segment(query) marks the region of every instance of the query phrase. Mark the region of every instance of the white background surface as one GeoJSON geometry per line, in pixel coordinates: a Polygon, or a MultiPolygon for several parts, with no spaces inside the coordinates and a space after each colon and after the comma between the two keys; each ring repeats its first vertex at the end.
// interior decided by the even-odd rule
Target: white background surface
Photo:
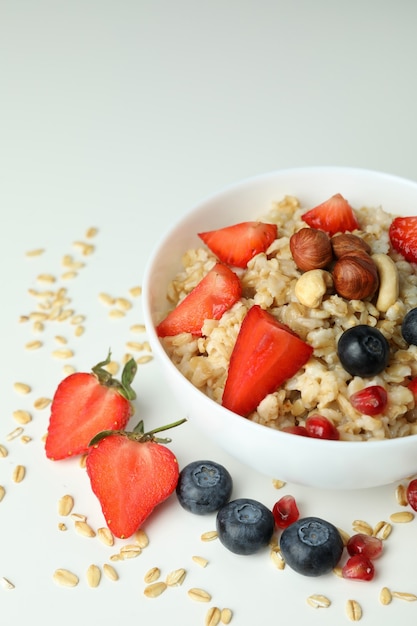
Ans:
{"type": "MultiPolygon", "coordinates": [[[[415,70],[417,6],[413,0],[387,1],[186,1],[0,0],[0,276],[3,294],[1,321],[0,442],[7,444],[9,456],[0,460],[0,482],[7,490],[0,507],[0,574],[15,583],[12,591],[0,587],[1,622],[10,626],[37,620],[47,626],[91,622],[102,625],[164,622],[180,626],[203,625],[208,606],[191,602],[185,591],[198,585],[213,593],[212,604],[234,610],[233,624],[241,626],[291,619],[301,624],[346,623],[345,601],[353,597],[363,605],[363,624],[416,623],[417,604],[396,600],[386,608],[377,600],[381,586],[415,593],[416,523],[394,528],[372,584],[349,583],[330,575],[313,581],[273,567],[266,552],[248,559],[227,553],[218,543],[203,544],[199,535],[214,527],[214,518],[192,518],[172,498],[145,524],[151,543],[139,558],[115,564],[121,578],[116,584],[104,579],[98,589],[88,589],[84,573],[90,563],[104,564],[116,550],[76,535],[69,520],[67,533],[57,531],[56,501],[66,492],[75,496],[77,510],[96,528],[103,524],[102,514],[76,461],[52,464],[44,458],[42,439],[49,413],[31,408],[36,397],[51,396],[62,375],[63,362],[52,358],[56,334],[65,335],[75,355],[72,364],[87,371],[112,348],[114,359],[121,359],[132,336],[129,328],[142,317],[139,298],[125,319],[111,321],[98,298],[99,291],[126,297],[129,288],[141,282],[147,257],[165,228],[203,197],[239,179],[273,169],[310,165],[345,165],[378,169],[417,180],[415,149],[417,139],[415,70]],[[67,285],[74,310],[87,315],[85,335],[75,339],[70,324],[47,325],[41,350],[28,353],[24,343],[34,338],[30,325],[19,324],[19,317],[35,307],[27,288],[39,288],[35,276],[44,271],[60,276],[62,254],[80,255],[73,246],[91,225],[99,227],[95,251],[76,280],[67,285]],[[152,600],[143,597],[143,574],[152,566],[160,566],[163,575],[181,566],[189,572],[185,584],[152,600]],[[34,439],[26,446],[18,440],[6,443],[7,434],[16,426],[12,412],[20,408],[32,411],[33,421],[24,430],[34,439]],[[52,582],[52,572],[58,567],[69,567],[81,577],[76,589],[61,589],[52,582]],[[328,610],[314,610],[305,603],[310,593],[325,593],[333,602],[328,610]],[[16,486],[10,478],[16,464],[27,466],[26,480],[16,486]],[[11,385],[20,379],[34,388],[30,396],[18,396],[11,385]],[[197,553],[211,561],[203,571],[190,560],[197,553]],[[25,251],[42,246],[47,252],[37,259],[27,259],[25,251]]],[[[277,493],[270,478],[254,474],[209,444],[188,423],[173,433],[173,447],[181,465],[202,456],[225,463],[235,479],[234,496],[256,497],[270,506],[284,493],[296,495],[302,514],[323,516],[350,532],[353,519],[366,519],[372,526],[398,509],[394,486],[354,493],[320,492],[289,484],[277,493]]],[[[141,367],[137,377],[137,412],[150,428],[183,416],[165,388],[156,363],[141,367]]]]}

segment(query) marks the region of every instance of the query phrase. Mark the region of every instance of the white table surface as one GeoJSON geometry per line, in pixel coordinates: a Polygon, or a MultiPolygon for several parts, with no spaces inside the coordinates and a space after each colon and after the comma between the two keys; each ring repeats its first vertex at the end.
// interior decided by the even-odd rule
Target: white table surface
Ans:
{"type": "MultiPolygon", "coordinates": [[[[114,583],[104,578],[97,589],[88,588],[84,574],[90,562],[103,566],[124,542],[111,549],[75,533],[70,519],[67,532],[58,532],[57,500],[66,492],[75,496],[75,511],[86,515],[94,529],[104,524],[100,508],[77,461],[53,463],[45,459],[42,440],[48,421],[48,409],[35,410],[32,403],[41,396],[51,397],[63,374],[64,361],[52,357],[57,335],[65,336],[75,356],[68,362],[86,372],[112,348],[114,359],[121,359],[132,336],[130,325],[143,320],[139,297],[124,319],[112,320],[97,295],[101,292],[128,298],[130,288],[141,283],[148,254],[166,227],[202,198],[239,179],[275,169],[309,165],[345,165],[385,171],[417,180],[416,49],[417,4],[413,0],[332,2],[328,1],[169,0],[0,0],[0,233],[2,301],[0,403],[0,441],[10,452],[0,463],[0,482],[7,490],[0,507],[0,576],[13,582],[13,590],[0,585],[0,621],[10,626],[30,623],[34,618],[45,626],[95,623],[101,625],[162,623],[183,626],[203,626],[208,606],[231,607],[235,626],[291,621],[301,624],[332,625],[346,623],[345,601],[355,598],[363,607],[362,622],[368,626],[394,623],[413,624],[417,618],[417,603],[396,599],[387,607],[377,600],[381,586],[417,594],[415,571],[417,522],[395,527],[372,583],[350,583],[331,575],[313,580],[273,568],[267,552],[246,559],[227,552],[218,542],[202,543],[200,534],[214,528],[214,515],[203,519],[183,512],[173,496],[145,524],[151,545],[136,559],[115,563],[120,579],[114,583]],[[86,262],[76,279],[65,282],[75,312],[86,314],[85,334],[76,338],[69,322],[48,323],[40,350],[28,351],[24,344],[36,338],[30,324],[18,321],[37,304],[27,289],[44,289],[36,280],[40,272],[62,275],[61,258],[68,253],[86,262]],[[156,565],[163,575],[182,566],[188,571],[185,583],[152,600],[143,595],[145,571],[156,565]],[[6,440],[17,425],[12,413],[18,409],[30,410],[34,420],[23,429],[32,441],[6,440]],[[61,589],[51,580],[54,569],[68,567],[81,577],[75,589],[61,589]],[[72,243],[83,240],[90,225],[99,229],[93,254],[84,258],[72,243]],[[186,594],[189,587],[203,587],[213,595],[210,605],[192,602],[186,594]],[[333,602],[328,609],[313,610],[305,601],[311,593],[326,594],[333,602]],[[12,389],[15,381],[29,382],[33,392],[23,397],[12,389]],[[11,474],[18,464],[26,466],[26,479],[15,485],[11,474]],[[200,553],[210,564],[202,570],[190,558],[200,553]],[[44,255],[28,259],[26,251],[44,247],[44,255]]],[[[335,493],[288,485],[277,492],[271,478],[255,474],[206,441],[188,423],[175,431],[172,445],[181,465],[197,458],[211,458],[227,465],[234,478],[235,497],[254,497],[270,505],[287,492],[295,495],[303,514],[326,517],[350,533],[353,520],[362,519],[373,525],[398,510],[394,485],[368,491],[335,493]]],[[[137,376],[137,413],[152,427],[184,416],[165,387],[157,363],[142,365],[137,376]]]]}

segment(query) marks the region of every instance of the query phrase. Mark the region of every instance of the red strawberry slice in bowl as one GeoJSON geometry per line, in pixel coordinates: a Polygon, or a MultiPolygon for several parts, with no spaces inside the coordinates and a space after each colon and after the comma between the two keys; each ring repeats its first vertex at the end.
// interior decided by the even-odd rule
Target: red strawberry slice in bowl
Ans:
{"type": "Polygon", "coordinates": [[[210,231],[199,233],[201,239],[218,258],[221,262],[236,267],[245,268],[250,260],[256,255],[267,250],[270,245],[277,237],[277,225],[270,223],[252,221],[247,221],[222,228],[210,231]]]}
{"type": "Polygon", "coordinates": [[[220,319],[224,312],[231,308],[241,297],[242,290],[239,278],[232,270],[222,263],[217,263],[196,286],[159,324],[156,329],[159,337],[173,336],[185,332],[200,336],[205,319],[220,319]]]}
{"type": "Polygon", "coordinates": [[[95,365],[90,373],[82,372],[77,372],[66,377],[57,387],[51,405],[51,411],[45,447],[46,456],[53,460],[61,460],[87,452],[91,440],[98,432],[111,429],[116,430],[124,428],[134,411],[132,401],[137,396],[131,386],[137,370],[137,365],[134,359],[130,359],[125,365],[120,381],[114,378],[104,367],[110,362],[111,355],[109,351],[107,359],[95,365]]]}
{"type": "Polygon", "coordinates": [[[393,219],[389,229],[389,236],[392,247],[404,257],[408,262],[417,263],[417,216],[409,216],[407,217],[397,217],[393,219]]]}
{"type": "Polygon", "coordinates": [[[258,305],[254,305],[250,308],[243,321],[230,359],[229,368],[222,400],[223,406],[240,415],[246,416],[254,410],[266,395],[273,392],[288,379],[295,375],[300,368],[307,362],[313,352],[313,348],[301,339],[290,329],[276,320],[273,316],[258,305]]]}
{"type": "Polygon", "coordinates": [[[354,231],[360,227],[356,216],[353,209],[346,199],[339,193],[332,196],[322,203],[303,214],[302,218],[310,227],[325,231],[331,236],[339,232],[354,231]]]}
{"type": "Polygon", "coordinates": [[[179,476],[179,467],[175,454],[163,444],[170,442],[170,439],[160,439],[155,436],[157,432],[179,425],[187,420],[183,419],[167,426],[159,428],[144,434],[142,420],[132,432],[117,431],[104,431],[93,438],[86,462],[86,467],[92,489],[100,503],[107,526],[116,537],[128,538],[139,528],[157,506],[167,499],[175,490],[179,476]]]}

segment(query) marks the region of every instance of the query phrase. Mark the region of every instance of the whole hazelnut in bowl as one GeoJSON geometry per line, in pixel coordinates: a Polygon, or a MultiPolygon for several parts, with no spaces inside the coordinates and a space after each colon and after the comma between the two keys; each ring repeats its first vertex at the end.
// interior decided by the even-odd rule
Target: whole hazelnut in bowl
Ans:
{"type": "Polygon", "coordinates": [[[270,477],[318,488],[357,489],[388,484],[417,472],[417,328],[403,334],[403,320],[417,305],[417,240],[412,242],[410,218],[417,214],[417,183],[391,175],[356,168],[312,167],[276,171],[239,182],[201,201],[168,230],[154,249],[146,268],[143,287],[143,308],[148,337],[162,374],[161,381],[178,400],[187,416],[203,434],[245,464],[270,477]],[[366,294],[354,290],[353,263],[373,285],[366,294]],[[337,262],[348,258],[342,277],[347,291],[337,292],[337,262]],[[349,235],[337,243],[348,248],[347,253],[336,254],[335,237],[349,235]],[[312,266],[325,249],[325,263],[312,266]],[[360,241],[351,249],[350,234],[360,241]]]}

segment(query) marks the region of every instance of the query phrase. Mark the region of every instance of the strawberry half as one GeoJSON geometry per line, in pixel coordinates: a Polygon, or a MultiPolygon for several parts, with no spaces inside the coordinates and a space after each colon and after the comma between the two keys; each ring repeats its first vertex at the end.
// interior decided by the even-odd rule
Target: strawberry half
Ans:
{"type": "Polygon", "coordinates": [[[221,261],[226,264],[242,268],[246,268],[248,262],[256,255],[267,250],[270,245],[277,237],[277,227],[275,224],[252,221],[247,221],[215,230],[197,234],[202,240],[219,259],[221,261]]]}
{"type": "Polygon", "coordinates": [[[173,452],[160,443],[168,443],[170,439],[156,439],[155,433],[180,424],[186,420],[180,421],[144,434],[142,421],[132,432],[122,432],[104,431],[93,438],[86,462],[86,467],[92,489],[99,501],[108,527],[115,536],[121,538],[128,538],[140,527],[157,505],[167,499],[175,490],[179,476],[179,468],[177,460],[173,452]]]}
{"type": "Polygon", "coordinates": [[[407,217],[397,217],[393,219],[389,229],[389,236],[392,247],[404,257],[409,262],[417,263],[417,216],[411,216],[407,217]]]}
{"type": "Polygon", "coordinates": [[[222,400],[223,406],[240,415],[246,416],[255,409],[263,398],[268,394],[273,392],[283,383],[294,375],[308,361],[314,349],[302,340],[290,329],[278,321],[270,314],[257,305],[253,305],[249,310],[242,323],[230,360],[228,374],[222,400]]]}
{"type": "Polygon", "coordinates": [[[359,228],[359,224],[353,209],[346,199],[339,193],[334,195],[319,205],[311,209],[302,215],[302,219],[311,227],[325,231],[331,236],[339,232],[352,231],[359,228]]]}
{"type": "Polygon", "coordinates": [[[196,286],[167,316],[156,328],[159,337],[171,336],[186,332],[201,336],[201,330],[205,319],[220,319],[224,312],[228,310],[241,296],[242,288],[238,276],[224,264],[217,263],[196,286]]]}
{"type": "Polygon", "coordinates": [[[137,396],[131,386],[138,366],[133,358],[126,363],[123,371],[121,381],[114,379],[110,373],[103,368],[110,362],[110,351],[107,359],[99,363],[93,368],[91,373],[77,372],[68,376],[58,385],[53,398],[45,448],[47,458],[59,460],[87,452],[90,441],[98,432],[110,429],[116,430],[124,428],[133,413],[133,408],[131,401],[137,396]]]}

